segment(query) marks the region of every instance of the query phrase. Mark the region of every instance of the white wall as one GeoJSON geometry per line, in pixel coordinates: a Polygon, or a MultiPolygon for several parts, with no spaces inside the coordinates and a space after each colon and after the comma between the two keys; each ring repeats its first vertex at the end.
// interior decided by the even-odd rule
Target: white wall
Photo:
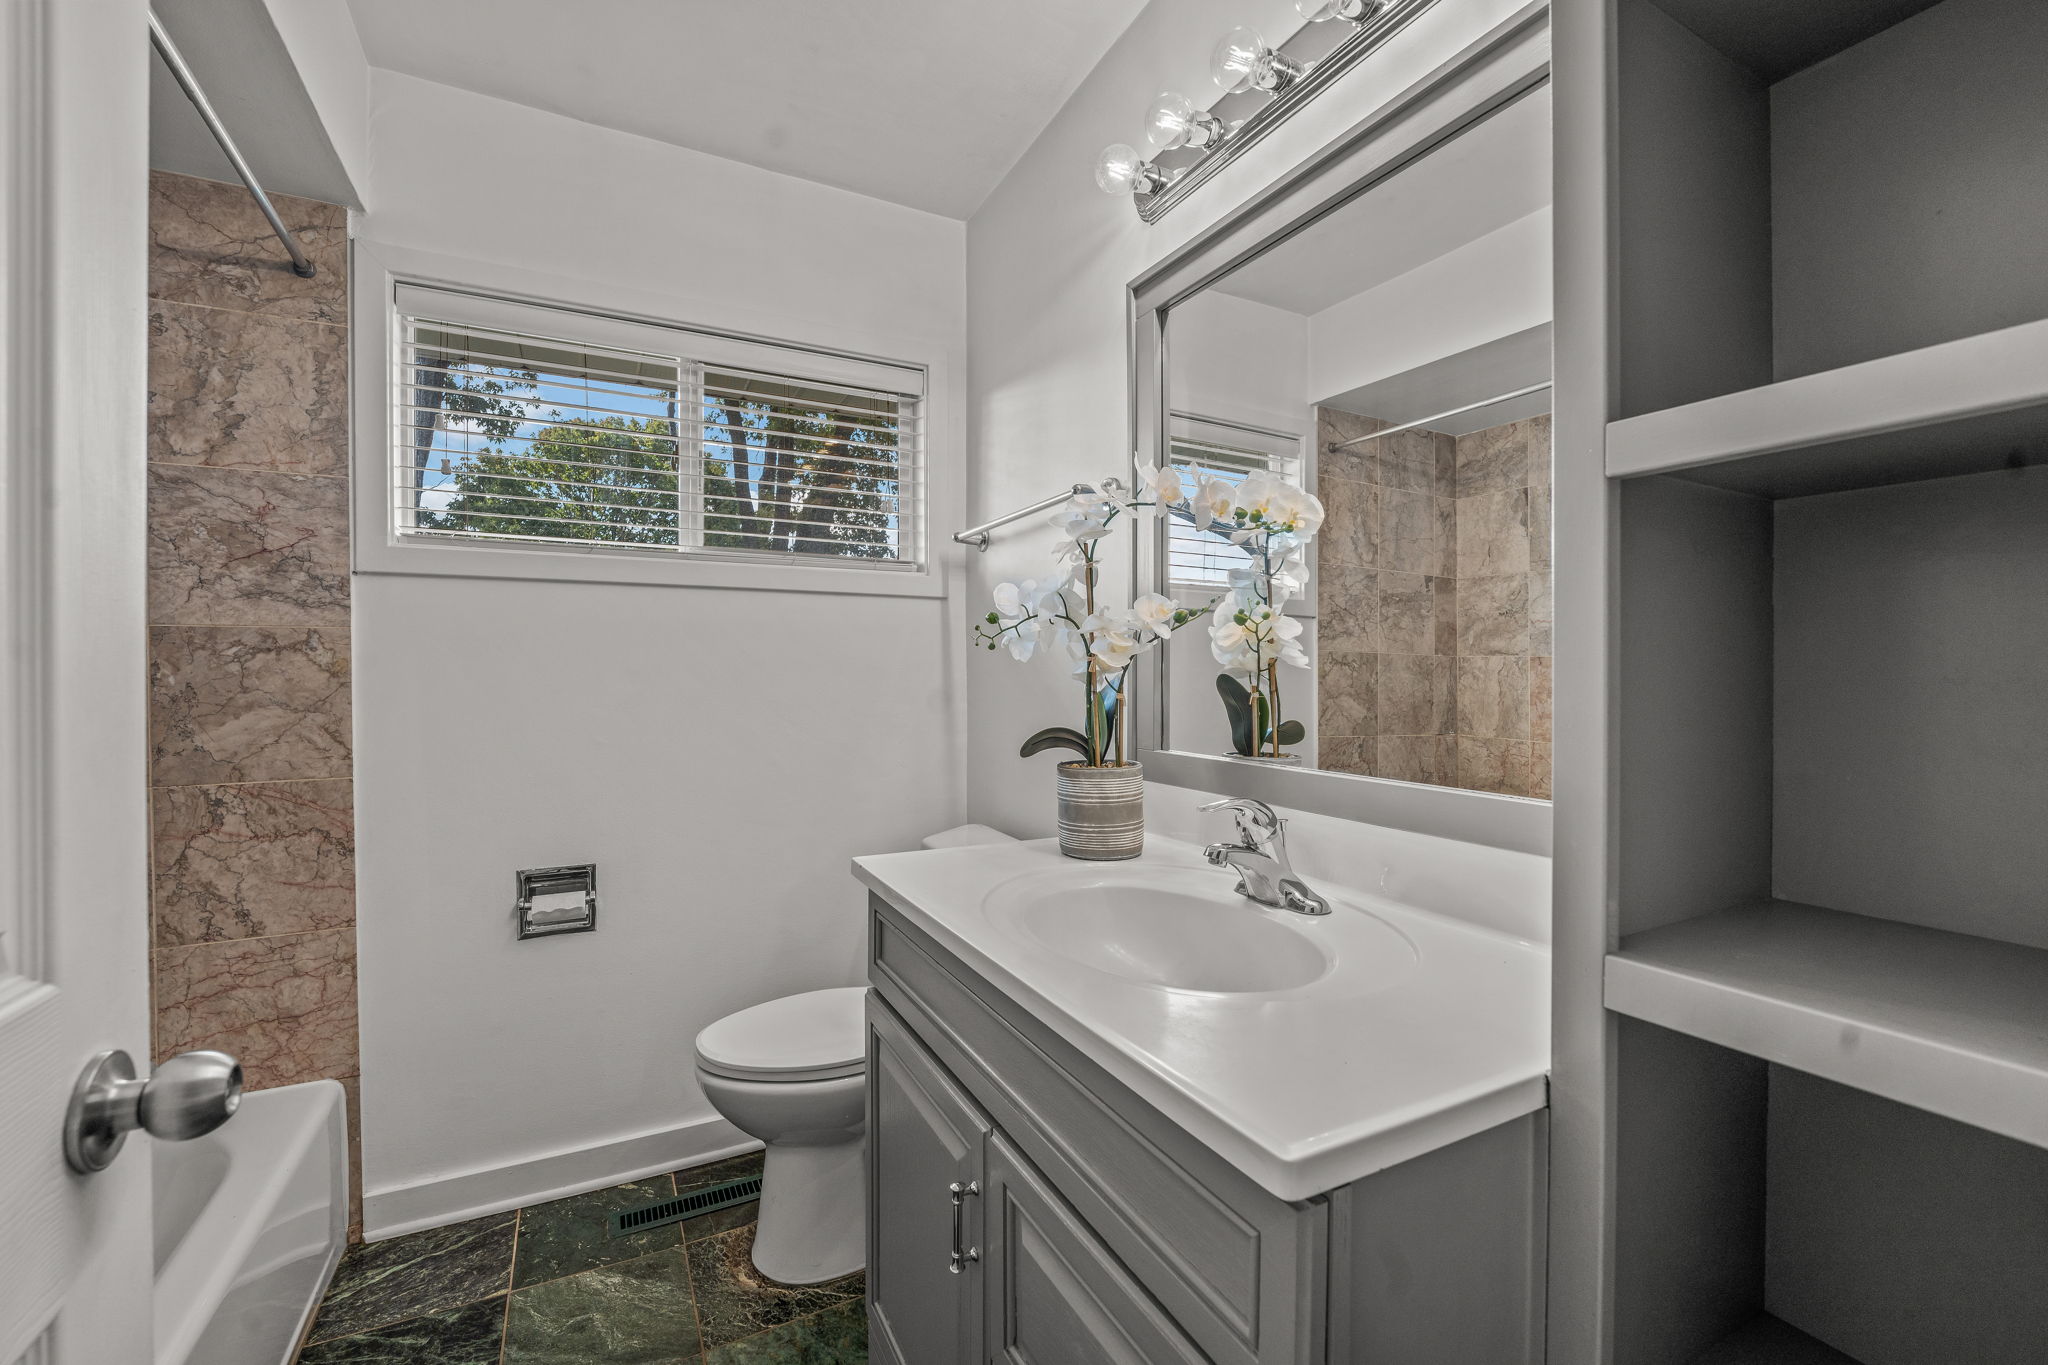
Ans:
{"type": "Polygon", "coordinates": [[[1169,323],[1169,394],[1173,409],[1220,420],[1302,433],[1311,419],[1306,394],[1310,319],[1281,308],[1209,289],[1173,310],[1169,323]]]}
{"type": "MultiPolygon", "coordinates": [[[[777,995],[860,980],[865,906],[846,864],[856,854],[906,847],[963,817],[960,670],[967,630],[963,600],[359,574],[355,581],[355,701],[366,1228],[374,1236],[686,1163],[742,1140],[714,1116],[693,1079],[692,1037],[720,1014],[777,995]],[[600,929],[592,935],[516,943],[510,917],[515,869],[586,860],[599,863],[600,929]]],[[[479,280],[516,272],[550,296],[932,364],[933,531],[939,544],[958,523],[964,287],[963,224],[418,80],[377,71],[371,84],[370,211],[358,227],[364,242],[472,260],[479,280]]]]}
{"type": "MultiPolygon", "coordinates": [[[[1103,144],[1134,140],[1147,101],[1162,88],[1204,95],[1208,54],[1217,37],[1238,23],[1286,34],[1301,22],[1288,0],[1152,0],[968,224],[970,391],[970,517],[977,520],[1042,497],[1066,483],[1119,470],[1129,463],[1126,286],[1146,269],[1370,115],[1386,98],[1519,9],[1515,0],[1466,0],[1437,6],[1299,110],[1259,146],[1208,182],[1154,226],[1143,225],[1128,202],[1100,193],[1091,182],[1092,163],[1103,144]]],[[[1042,725],[1070,722],[1069,682],[1056,666],[983,653],[968,661],[970,808],[973,818],[1019,834],[1049,834],[1054,814],[1051,759],[1018,760],[1019,740],[1042,725]]],[[[999,579],[1042,576],[1046,537],[1021,532],[1003,536],[970,564],[970,600],[980,603],[999,579]]],[[[1150,796],[1155,809],[1188,797],[1156,786],[1150,796]]]]}
{"type": "Polygon", "coordinates": [[[1547,207],[1485,235],[1415,269],[1318,312],[1308,319],[1308,393],[1318,402],[1551,321],[1551,213],[1547,207]]]}

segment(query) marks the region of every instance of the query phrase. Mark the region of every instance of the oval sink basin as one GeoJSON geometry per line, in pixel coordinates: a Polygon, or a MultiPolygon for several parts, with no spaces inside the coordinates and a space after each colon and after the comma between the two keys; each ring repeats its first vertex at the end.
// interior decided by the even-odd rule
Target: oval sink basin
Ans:
{"type": "Polygon", "coordinates": [[[1415,951],[1404,936],[1376,917],[1341,905],[1330,917],[1310,918],[1258,906],[1237,895],[1229,875],[1155,868],[1127,873],[1110,871],[1040,874],[1020,878],[993,889],[985,905],[991,919],[1021,939],[1082,967],[1150,987],[1219,994],[1252,994],[1293,991],[1321,981],[1343,964],[1356,985],[1383,985],[1415,965],[1415,951]]]}
{"type": "Polygon", "coordinates": [[[1306,937],[1238,906],[1217,905],[1149,887],[1095,886],[1074,889],[1020,911],[1017,924],[1047,949],[1095,970],[1149,984],[1223,993],[1266,992],[1297,988],[1321,978],[1330,970],[1330,960],[1306,937]]]}

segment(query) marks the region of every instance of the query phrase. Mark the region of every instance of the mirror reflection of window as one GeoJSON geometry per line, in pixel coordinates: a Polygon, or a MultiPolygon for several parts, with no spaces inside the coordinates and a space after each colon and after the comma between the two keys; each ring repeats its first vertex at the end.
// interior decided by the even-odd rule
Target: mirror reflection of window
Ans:
{"type": "MultiPolygon", "coordinates": [[[[1302,461],[1297,438],[1285,434],[1259,432],[1184,414],[1175,414],[1170,450],[1174,464],[1195,470],[1202,479],[1219,478],[1235,486],[1253,471],[1266,470],[1291,481],[1300,481],[1302,461]]],[[[1246,566],[1250,558],[1221,532],[1210,528],[1198,529],[1185,520],[1173,519],[1169,522],[1168,573],[1172,595],[1189,606],[1205,602],[1229,588],[1229,571],[1246,566]]]]}

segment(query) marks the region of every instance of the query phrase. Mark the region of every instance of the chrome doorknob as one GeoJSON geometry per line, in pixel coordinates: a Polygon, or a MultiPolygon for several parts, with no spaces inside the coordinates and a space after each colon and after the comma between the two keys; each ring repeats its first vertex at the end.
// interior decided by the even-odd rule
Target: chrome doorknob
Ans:
{"type": "Polygon", "coordinates": [[[105,1168],[119,1152],[129,1132],[140,1128],[163,1140],[188,1140],[212,1131],[228,1120],[238,1108],[243,1090],[242,1068],[235,1058],[219,1051],[195,1050],[167,1059],[147,1080],[137,1079],[131,1057],[119,1049],[99,1053],[80,1075],[67,1112],[64,1134],[65,1159],[74,1171],[88,1174],[105,1168]]]}

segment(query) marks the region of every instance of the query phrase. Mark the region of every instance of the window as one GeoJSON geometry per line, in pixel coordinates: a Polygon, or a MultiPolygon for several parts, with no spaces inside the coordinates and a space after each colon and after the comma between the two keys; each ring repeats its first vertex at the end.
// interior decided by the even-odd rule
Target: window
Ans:
{"type": "MultiPolygon", "coordinates": [[[[1170,446],[1172,462],[1201,470],[1206,477],[1221,477],[1234,485],[1254,470],[1267,470],[1293,482],[1301,480],[1300,438],[1176,413],[1172,420],[1170,446]]],[[[1169,520],[1168,577],[1171,588],[1184,598],[1206,600],[1228,588],[1228,572],[1249,562],[1248,555],[1215,530],[1198,530],[1185,520],[1169,520]]]]}
{"type": "Polygon", "coordinates": [[[917,569],[921,555],[923,371],[714,335],[401,285],[395,354],[392,530],[405,540],[901,569],[917,569]]]}

